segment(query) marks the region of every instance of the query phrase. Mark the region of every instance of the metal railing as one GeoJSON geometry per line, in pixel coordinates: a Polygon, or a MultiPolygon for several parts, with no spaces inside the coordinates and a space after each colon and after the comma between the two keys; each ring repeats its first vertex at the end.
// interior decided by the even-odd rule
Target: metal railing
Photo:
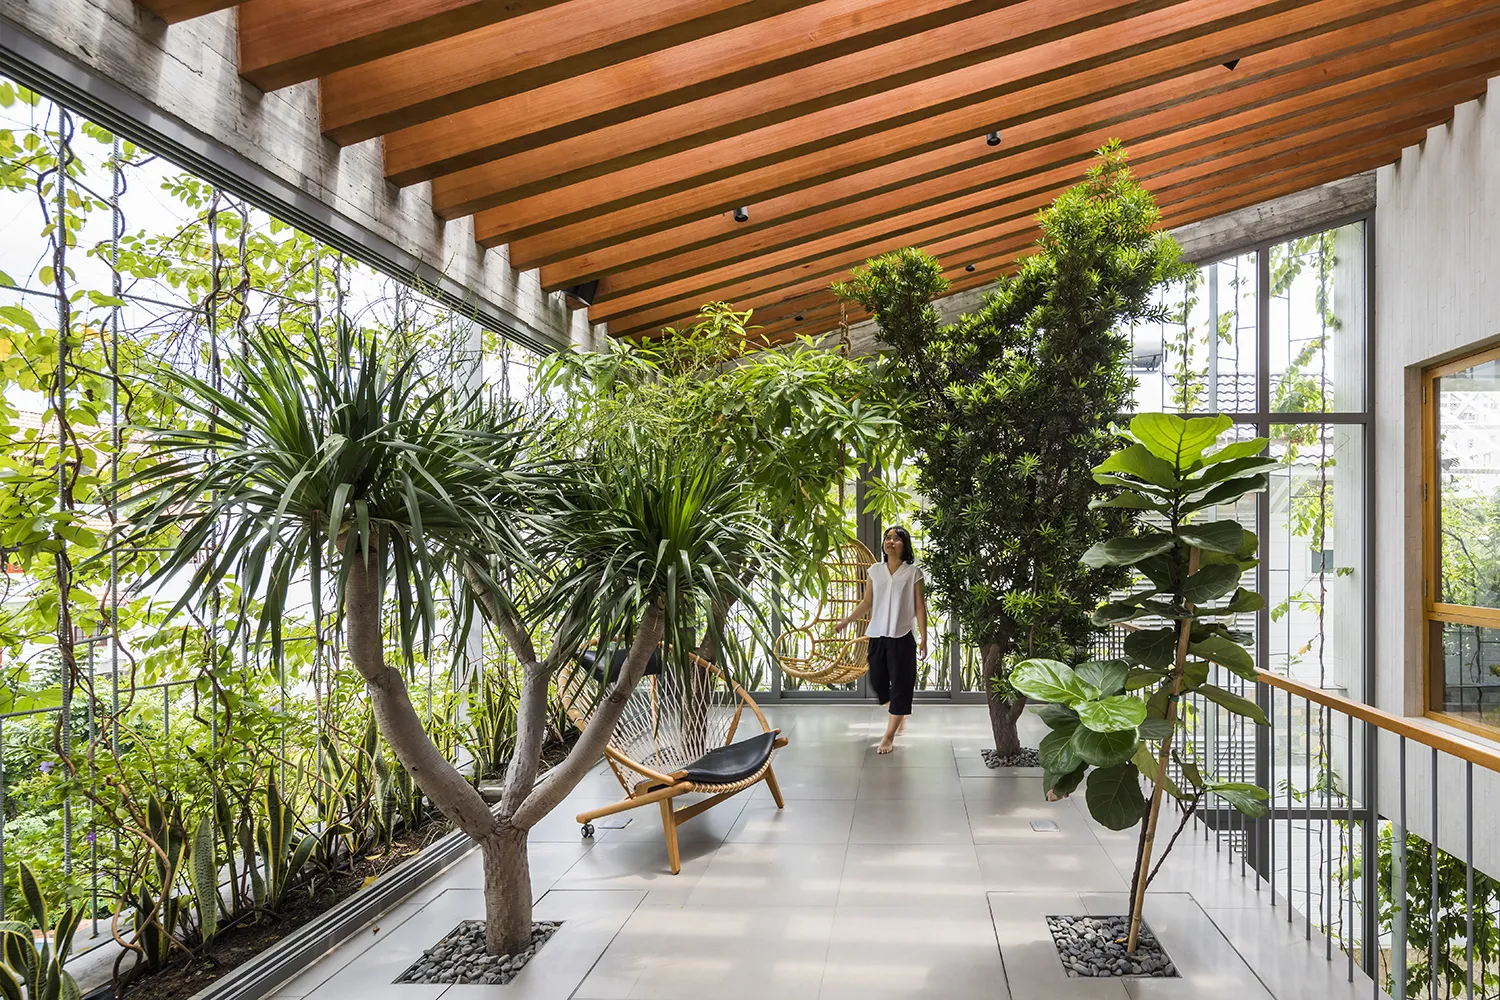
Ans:
{"type": "MultiPolygon", "coordinates": [[[[1500,774],[1500,751],[1289,677],[1261,671],[1258,684],[1239,681],[1239,692],[1257,701],[1272,723],[1264,728],[1236,718],[1196,694],[1188,698],[1184,758],[1219,779],[1252,782],[1270,793],[1268,815],[1252,820],[1219,801],[1207,801],[1191,821],[1255,887],[1310,942],[1320,941],[1327,961],[1342,963],[1349,982],[1359,970],[1370,979],[1372,995],[1402,1000],[1500,997],[1500,880],[1485,872],[1475,854],[1475,768],[1500,774]]],[[[1215,681],[1234,690],[1236,677],[1215,681]]]]}

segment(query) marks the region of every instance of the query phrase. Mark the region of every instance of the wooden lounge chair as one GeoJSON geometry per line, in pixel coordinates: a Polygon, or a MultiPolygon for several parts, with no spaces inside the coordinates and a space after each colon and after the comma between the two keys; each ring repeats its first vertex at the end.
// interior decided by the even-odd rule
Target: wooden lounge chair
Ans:
{"type": "MultiPolygon", "coordinates": [[[[658,654],[653,656],[629,700],[604,755],[626,795],[621,802],[577,814],[585,837],[593,837],[593,820],[654,803],[660,806],[671,873],[681,872],[677,827],[729,797],[765,781],[778,808],[785,805],[772,768],[772,755],[788,741],[772,728],[751,695],[713,664],[689,653],[692,669],[686,675],[664,667],[658,654]],[[756,735],[741,737],[739,731],[748,711],[760,728],[756,735]],[[679,809],[672,800],[692,792],[710,797],[679,809]]],[[[627,654],[623,648],[607,657],[607,667],[592,648],[559,673],[558,686],[571,721],[582,731],[589,723],[601,689],[615,680],[627,654]]]]}
{"type": "Polygon", "coordinates": [[[875,557],[863,543],[851,539],[841,544],[827,565],[828,582],[813,620],[807,624],[787,631],[778,636],[774,648],[783,673],[810,683],[840,685],[855,681],[867,672],[868,638],[861,634],[868,618],[858,619],[859,632],[841,636],[835,629],[837,622],[861,603],[869,568],[875,557]]]}

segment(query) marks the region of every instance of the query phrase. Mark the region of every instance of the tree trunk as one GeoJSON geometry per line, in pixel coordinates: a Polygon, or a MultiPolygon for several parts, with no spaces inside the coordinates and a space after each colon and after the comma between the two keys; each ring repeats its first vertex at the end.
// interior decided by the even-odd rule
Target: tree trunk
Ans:
{"type": "Polygon", "coordinates": [[[527,849],[527,830],[502,821],[489,837],[480,842],[483,864],[483,880],[486,910],[486,945],[489,953],[515,955],[524,951],[531,942],[533,908],[527,849]]]}
{"type": "Polygon", "coordinates": [[[1018,722],[1026,707],[1025,699],[1009,700],[994,691],[994,680],[1000,676],[1004,662],[1003,646],[997,642],[981,646],[982,675],[986,693],[987,704],[996,751],[1002,756],[1014,756],[1023,750],[1018,733],[1018,722]]]}

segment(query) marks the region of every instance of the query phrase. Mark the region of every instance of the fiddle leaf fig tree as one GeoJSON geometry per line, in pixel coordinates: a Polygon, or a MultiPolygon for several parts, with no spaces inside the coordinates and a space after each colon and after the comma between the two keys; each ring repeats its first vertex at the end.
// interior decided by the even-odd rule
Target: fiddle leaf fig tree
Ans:
{"type": "Polygon", "coordinates": [[[1263,608],[1264,597],[1239,585],[1244,573],[1257,564],[1258,538],[1233,519],[1194,520],[1267,486],[1266,439],[1217,444],[1232,422],[1225,416],[1185,419],[1171,414],[1143,414],[1132,419],[1125,446],[1094,468],[1094,479],[1114,493],[1094,501],[1096,507],[1136,511],[1136,531],[1096,543],[1082,556],[1084,566],[1125,568],[1142,578],[1149,586],[1101,605],[1092,615],[1095,625],[1128,627],[1123,660],[1089,661],[1073,666],[1051,659],[1030,659],[1017,665],[1012,682],[1024,695],[1047,703],[1040,716],[1051,730],[1038,747],[1049,798],[1067,796],[1086,780],[1085,798],[1091,815],[1109,829],[1124,830],[1142,822],[1133,887],[1129,951],[1136,948],[1145,892],[1155,872],[1150,866],[1163,793],[1171,795],[1185,806],[1179,834],[1205,794],[1211,793],[1251,818],[1266,815],[1267,791],[1252,784],[1214,780],[1173,750],[1183,696],[1194,693],[1232,714],[1265,726],[1269,721],[1256,703],[1209,680],[1215,665],[1252,683],[1258,678],[1246,635],[1232,629],[1232,617],[1263,608]],[[1183,784],[1172,779],[1168,764],[1177,761],[1183,784]]]}

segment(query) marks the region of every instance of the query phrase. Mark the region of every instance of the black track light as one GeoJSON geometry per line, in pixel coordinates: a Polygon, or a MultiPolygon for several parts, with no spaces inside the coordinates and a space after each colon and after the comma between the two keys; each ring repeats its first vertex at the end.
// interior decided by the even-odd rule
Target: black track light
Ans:
{"type": "Polygon", "coordinates": [[[734,221],[738,223],[743,223],[749,220],[749,207],[739,207],[734,210],[733,217],[734,221]]]}
{"type": "Polygon", "coordinates": [[[970,263],[966,265],[965,271],[972,273],[976,270],[976,264],[970,263]]]}
{"type": "Polygon", "coordinates": [[[1236,58],[1223,63],[1225,68],[1231,71],[1235,70],[1240,60],[1239,58],[1236,58]]]}
{"type": "Polygon", "coordinates": [[[804,318],[804,314],[800,312],[793,315],[796,322],[802,322],[804,318]]]}
{"type": "Polygon", "coordinates": [[[1000,131],[996,130],[989,133],[986,138],[987,145],[992,147],[1000,145],[1002,140],[1000,131]]]}

